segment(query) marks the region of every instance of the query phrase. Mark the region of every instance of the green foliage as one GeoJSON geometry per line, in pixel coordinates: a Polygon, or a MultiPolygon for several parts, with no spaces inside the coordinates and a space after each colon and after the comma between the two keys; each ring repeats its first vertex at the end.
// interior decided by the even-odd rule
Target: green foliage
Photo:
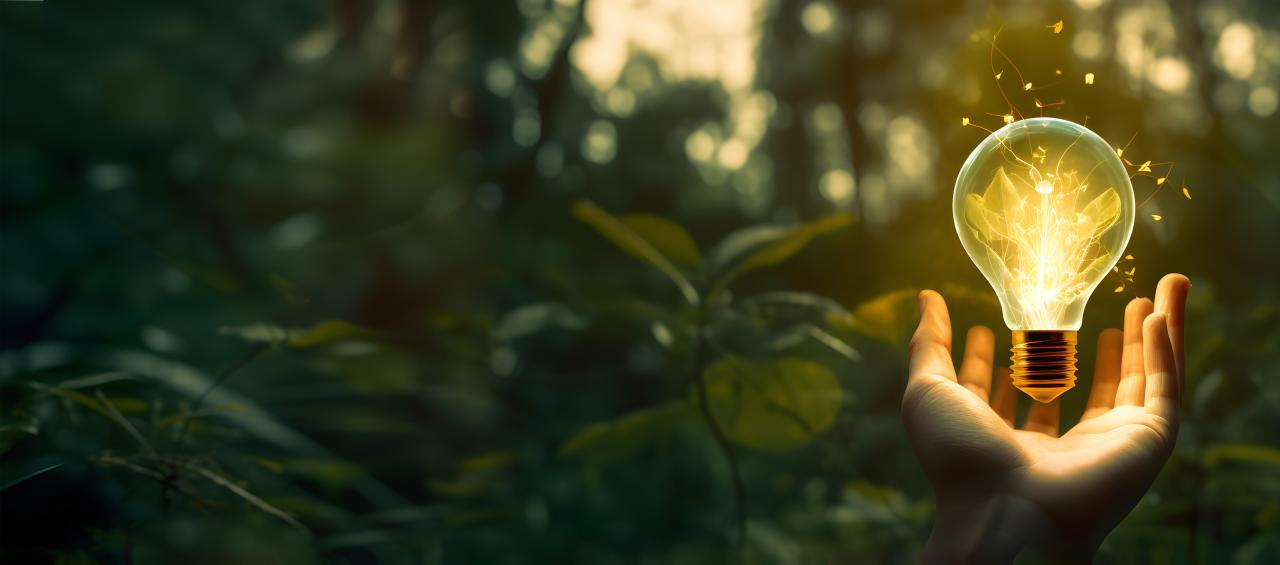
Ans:
{"type": "Polygon", "coordinates": [[[798,359],[782,358],[768,363],[755,363],[734,359],[724,359],[706,368],[704,377],[711,413],[730,438],[743,446],[767,450],[788,450],[805,444],[833,425],[844,400],[844,392],[834,375],[825,367],[817,363],[798,359]]]}
{"type": "Polygon", "coordinates": [[[744,274],[756,270],[780,264],[799,252],[815,238],[848,227],[855,221],[850,214],[838,213],[815,221],[779,229],[768,228],[751,230],[730,235],[713,254],[716,259],[715,269],[720,275],[712,294],[722,290],[744,274]]]}
{"type": "Polygon", "coordinates": [[[574,205],[573,213],[578,219],[590,225],[625,252],[652,265],[663,273],[676,285],[687,302],[697,305],[700,299],[699,294],[687,278],[664,252],[663,248],[677,257],[696,257],[696,248],[690,256],[691,240],[682,229],[668,221],[651,218],[641,217],[641,221],[632,224],[611,215],[589,201],[580,201],[574,205]]]}
{"type": "Polygon", "coordinates": [[[694,412],[688,403],[677,401],[650,408],[634,411],[614,420],[595,423],[585,426],[562,444],[559,451],[561,455],[583,457],[594,460],[611,460],[629,456],[672,435],[691,419],[694,412]]]}
{"type": "MultiPolygon", "coordinates": [[[[1188,317],[1186,402],[1178,448],[1153,491],[1102,545],[1100,562],[1279,563],[1280,297],[1280,248],[1275,217],[1280,196],[1270,164],[1280,127],[1254,113],[1276,66],[1258,51],[1256,75],[1243,81],[1208,59],[1227,24],[1253,34],[1255,46],[1274,45],[1275,5],[1250,1],[1199,22],[1203,33],[1157,34],[1165,18],[1187,15],[1156,2],[1086,11],[1067,3],[1027,6],[1019,20],[1068,22],[1061,35],[956,5],[927,12],[912,4],[773,3],[753,16],[716,4],[726,23],[745,21],[752,48],[688,68],[636,43],[608,86],[584,67],[604,42],[630,37],[577,18],[611,12],[572,2],[284,2],[264,3],[113,3],[107,11],[72,2],[0,2],[0,437],[0,561],[7,563],[907,563],[928,534],[933,498],[899,422],[905,344],[916,322],[918,288],[937,288],[949,301],[957,351],[967,326],[986,323],[1004,341],[998,302],[954,239],[948,185],[981,132],[958,124],[996,100],[988,50],[969,34],[995,28],[1032,81],[1042,103],[1089,71],[1100,80],[1043,113],[1082,118],[1118,147],[1137,131],[1124,156],[1178,162],[1168,183],[1134,177],[1143,207],[1130,248],[1137,271],[1122,294],[1107,283],[1091,300],[1081,335],[1081,383],[1062,403],[1068,420],[1082,410],[1096,332],[1120,324],[1125,300],[1151,291],[1159,273],[1182,270],[1194,280],[1188,317]],[[1090,25],[1103,39],[1176,36],[1157,62],[1187,61],[1194,75],[1185,92],[1169,92],[1107,49],[1087,62],[1066,57],[1090,25]],[[729,69],[752,71],[745,82],[701,74],[729,69]]],[[[699,61],[730,39],[678,46],[673,55],[699,61]]],[[[690,27],[666,12],[634,23],[690,27]]]]}

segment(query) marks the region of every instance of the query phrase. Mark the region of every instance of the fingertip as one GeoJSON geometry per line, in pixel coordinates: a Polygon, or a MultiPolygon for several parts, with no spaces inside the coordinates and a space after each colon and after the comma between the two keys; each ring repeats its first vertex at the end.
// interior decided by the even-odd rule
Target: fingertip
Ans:
{"type": "Polygon", "coordinates": [[[1126,312],[1136,312],[1148,309],[1149,308],[1153,308],[1154,304],[1150,298],[1144,297],[1140,297],[1130,300],[1126,307],[1126,312]]]}
{"type": "Polygon", "coordinates": [[[1118,345],[1122,342],[1123,336],[1123,330],[1116,328],[1107,328],[1099,333],[1098,343],[1100,347],[1114,343],[1118,345]]]}
{"type": "Polygon", "coordinates": [[[1144,339],[1149,341],[1155,339],[1162,339],[1167,342],[1169,333],[1167,324],[1168,320],[1168,316],[1162,312],[1157,312],[1149,315],[1144,319],[1143,326],[1144,339]]]}
{"type": "Polygon", "coordinates": [[[982,325],[975,325],[968,330],[966,338],[967,342],[988,343],[994,343],[994,333],[989,327],[982,325]]]}
{"type": "Polygon", "coordinates": [[[1157,291],[1156,310],[1169,314],[1175,318],[1179,318],[1184,306],[1191,285],[1189,280],[1184,274],[1172,273],[1163,277],[1158,284],[1157,291]]]}

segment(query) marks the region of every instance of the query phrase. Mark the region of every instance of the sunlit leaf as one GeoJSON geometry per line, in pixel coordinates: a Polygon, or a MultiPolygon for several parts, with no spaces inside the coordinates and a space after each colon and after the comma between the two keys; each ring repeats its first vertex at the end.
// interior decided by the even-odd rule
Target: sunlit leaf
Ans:
{"type": "Polygon", "coordinates": [[[618,218],[625,225],[686,272],[698,271],[702,264],[702,258],[692,238],[684,228],[669,220],[651,215],[625,215],[618,218]]]}
{"type": "Polygon", "coordinates": [[[815,221],[797,225],[787,229],[782,237],[757,248],[719,278],[710,294],[714,295],[745,273],[781,263],[792,257],[806,246],[816,237],[836,231],[852,225],[854,219],[850,214],[837,213],[815,221]]]}
{"type": "Polygon", "coordinates": [[[853,311],[853,327],[862,333],[889,343],[901,342],[910,331],[918,316],[918,291],[914,289],[902,289],[885,293],[859,304],[853,311]]]}
{"type": "Polygon", "coordinates": [[[1188,188],[1184,186],[1182,189],[1183,194],[1188,200],[1192,200],[1190,193],[1188,188]]]}
{"type": "Polygon", "coordinates": [[[704,374],[710,411],[726,435],[734,442],[747,447],[768,450],[789,450],[808,443],[814,435],[827,429],[834,423],[844,400],[844,392],[833,374],[824,366],[810,361],[783,358],[774,362],[757,363],[729,358],[717,362],[706,369],[704,374]]]}
{"type": "Polygon", "coordinates": [[[460,471],[466,473],[474,473],[491,471],[509,466],[516,458],[515,452],[510,451],[496,451],[480,454],[469,457],[459,462],[458,466],[460,471]]]}
{"type": "Polygon", "coordinates": [[[1063,31],[1064,25],[1063,20],[1059,20],[1053,24],[1045,27],[1051,28],[1054,34],[1059,34],[1063,31]]]}
{"type": "Polygon", "coordinates": [[[306,348],[352,340],[368,339],[374,335],[372,331],[341,320],[327,320],[319,323],[308,329],[292,334],[288,341],[288,345],[297,348],[306,348]]]}
{"type": "MultiPolygon", "coordinates": [[[[666,275],[679,289],[686,300],[691,304],[699,304],[700,298],[696,290],[670,257],[666,256],[659,248],[659,244],[686,255],[688,260],[688,250],[682,242],[688,240],[688,235],[673,235],[667,230],[656,242],[646,239],[645,235],[635,231],[632,226],[605,211],[589,200],[581,200],[573,205],[573,213],[575,217],[591,226],[607,239],[625,252],[652,265],[666,275]]],[[[648,221],[640,223],[644,229],[653,230],[661,226],[675,224],[648,221]]]]}
{"type": "Polygon", "coordinates": [[[1262,445],[1237,443],[1213,445],[1205,451],[1202,458],[1206,467],[1216,467],[1228,462],[1258,463],[1276,466],[1280,466],[1280,450],[1274,447],[1262,445]]]}
{"type": "Polygon", "coordinates": [[[1086,85],[1090,85],[1094,84],[1094,77],[1095,77],[1094,73],[1090,72],[1085,74],[1084,78],[1084,82],[1086,85]]]}
{"type": "Polygon", "coordinates": [[[559,451],[562,456],[579,456],[600,460],[605,460],[624,457],[669,436],[681,427],[694,412],[687,402],[679,401],[631,412],[617,419],[587,425],[562,444],[559,451]]]}
{"type": "Polygon", "coordinates": [[[1153,220],[1158,222],[1163,220],[1163,216],[1159,214],[1151,214],[1151,217],[1153,220]]]}
{"type": "Polygon", "coordinates": [[[767,224],[748,227],[732,232],[721,241],[709,252],[708,263],[711,270],[717,273],[727,272],[730,267],[739,262],[749,253],[773,242],[780,240],[790,232],[791,226],[767,224]]]}

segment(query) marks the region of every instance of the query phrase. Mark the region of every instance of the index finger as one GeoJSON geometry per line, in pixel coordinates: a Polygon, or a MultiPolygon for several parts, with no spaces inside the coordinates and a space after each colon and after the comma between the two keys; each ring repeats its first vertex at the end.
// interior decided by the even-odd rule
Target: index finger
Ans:
{"type": "Polygon", "coordinates": [[[1155,312],[1164,314],[1167,318],[1167,327],[1179,379],[1179,386],[1185,375],[1184,360],[1184,312],[1185,302],[1191,285],[1189,279],[1184,275],[1173,273],[1163,277],[1158,284],[1155,303],[1155,312]]]}

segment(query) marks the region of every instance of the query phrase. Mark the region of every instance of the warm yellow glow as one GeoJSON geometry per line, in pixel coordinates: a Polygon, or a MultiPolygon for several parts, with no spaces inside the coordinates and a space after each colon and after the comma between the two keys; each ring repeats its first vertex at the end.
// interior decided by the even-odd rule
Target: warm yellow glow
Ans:
{"type": "Polygon", "coordinates": [[[954,200],[956,227],[971,258],[993,286],[1002,303],[1006,323],[1013,330],[1078,330],[1087,298],[1120,258],[1132,230],[1135,206],[1132,188],[1123,164],[1107,143],[1079,124],[1050,118],[1036,118],[1012,123],[991,134],[970,156],[958,178],[954,200]]]}

